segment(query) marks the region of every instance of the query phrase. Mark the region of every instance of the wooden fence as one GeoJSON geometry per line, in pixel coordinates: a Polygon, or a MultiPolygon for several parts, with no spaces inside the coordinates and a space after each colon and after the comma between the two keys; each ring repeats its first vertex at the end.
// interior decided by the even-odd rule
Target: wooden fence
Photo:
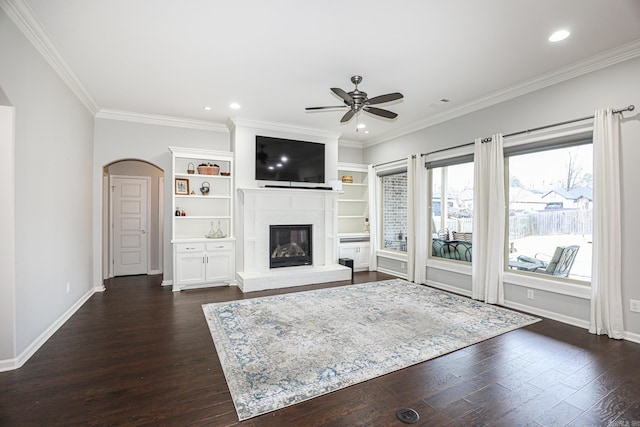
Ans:
{"type": "Polygon", "coordinates": [[[511,240],[532,235],[576,234],[592,234],[593,210],[562,210],[540,211],[519,215],[509,217],[509,239],[511,240]]]}
{"type": "MultiPolygon", "coordinates": [[[[561,210],[539,211],[532,212],[509,217],[509,240],[535,235],[574,234],[592,234],[593,211],[589,210],[561,210]]],[[[447,218],[447,228],[451,231],[468,232],[472,232],[473,218],[447,218]]]]}

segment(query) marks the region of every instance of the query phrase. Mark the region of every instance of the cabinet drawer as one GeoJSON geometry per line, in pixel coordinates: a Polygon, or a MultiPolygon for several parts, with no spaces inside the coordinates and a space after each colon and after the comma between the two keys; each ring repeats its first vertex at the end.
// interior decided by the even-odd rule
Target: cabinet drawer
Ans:
{"type": "Polygon", "coordinates": [[[207,242],[206,245],[206,249],[207,251],[216,250],[229,250],[233,249],[233,242],[229,241],[220,241],[216,242],[207,242]]]}
{"type": "Polygon", "coordinates": [[[205,244],[203,243],[182,243],[180,244],[176,244],[176,252],[180,253],[199,252],[204,252],[205,250],[205,244]]]}

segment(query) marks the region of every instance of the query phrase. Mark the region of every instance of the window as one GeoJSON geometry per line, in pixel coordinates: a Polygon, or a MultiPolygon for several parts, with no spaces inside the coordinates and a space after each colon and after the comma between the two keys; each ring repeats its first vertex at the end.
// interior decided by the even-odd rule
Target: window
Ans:
{"type": "Polygon", "coordinates": [[[432,245],[431,256],[451,260],[471,262],[471,244],[473,223],[473,197],[474,165],[472,161],[463,163],[431,168],[432,195],[431,199],[432,229],[432,245]]]}
{"type": "Polygon", "coordinates": [[[382,249],[407,252],[407,227],[408,223],[407,200],[407,180],[408,176],[406,171],[380,177],[382,189],[382,249]]]}
{"type": "Polygon", "coordinates": [[[509,220],[508,245],[508,267],[513,271],[523,271],[587,281],[591,280],[593,204],[593,154],[592,145],[589,140],[579,145],[548,147],[522,153],[505,151],[508,182],[509,220]]]}

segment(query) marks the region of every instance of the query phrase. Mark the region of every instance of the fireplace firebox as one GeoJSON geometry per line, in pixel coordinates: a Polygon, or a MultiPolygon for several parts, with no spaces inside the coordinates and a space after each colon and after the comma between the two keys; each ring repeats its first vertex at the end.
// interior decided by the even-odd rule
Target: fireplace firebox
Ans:
{"type": "Polygon", "coordinates": [[[313,264],[312,255],[312,224],[300,225],[270,225],[270,268],[287,267],[313,264]]]}

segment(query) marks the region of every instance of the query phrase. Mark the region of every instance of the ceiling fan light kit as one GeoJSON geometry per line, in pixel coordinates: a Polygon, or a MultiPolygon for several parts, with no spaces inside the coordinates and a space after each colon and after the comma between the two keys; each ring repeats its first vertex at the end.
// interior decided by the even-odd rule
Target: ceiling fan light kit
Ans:
{"type": "Polygon", "coordinates": [[[363,81],[361,76],[356,75],[351,77],[351,81],[355,86],[354,90],[347,92],[339,88],[331,88],[331,91],[343,100],[344,105],[337,106],[307,107],[306,111],[322,110],[329,109],[342,108],[346,107],[350,109],[343,116],[339,122],[346,123],[358,112],[363,111],[379,117],[390,119],[395,119],[398,115],[392,111],[370,106],[395,101],[403,98],[402,94],[398,92],[390,93],[378,96],[369,99],[367,93],[359,90],[358,85],[363,81]]]}

